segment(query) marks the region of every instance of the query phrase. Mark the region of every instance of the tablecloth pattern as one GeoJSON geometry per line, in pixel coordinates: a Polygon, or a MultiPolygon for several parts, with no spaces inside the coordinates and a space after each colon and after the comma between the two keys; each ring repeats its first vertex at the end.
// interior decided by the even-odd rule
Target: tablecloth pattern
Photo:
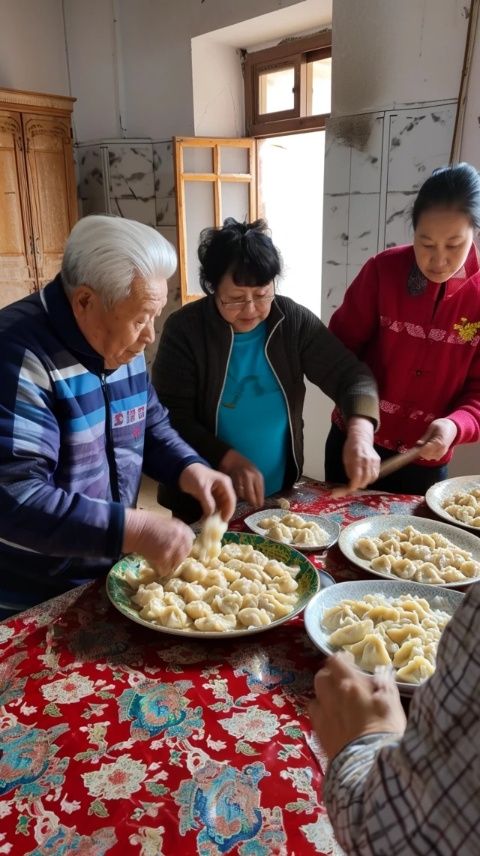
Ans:
{"type": "MultiPolygon", "coordinates": [[[[120,615],[107,600],[101,580],[68,593],[0,624],[0,854],[47,856],[126,854],[151,856],[239,854],[243,856],[338,856],[342,853],[334,838],[322,801],[322,785],[325,760],[311,733],[306,707],[321,655],[311,646],[300,616],[276,629],[239,640],[186,640],[144,629],[120,615]]],[[[421,498],[374,493],[333,500],[326,486],[306,479],[286,494],[296,512],[328,513],[342,525],[372,514],[423,513],[421,498]]],[[[338,581],[363,576],[333,547],[326,556],[309,554],[317,568],[326,568],[338,581]]],[[[241,508],[231,529],[242,529],[247,508],[241,508]]]]}

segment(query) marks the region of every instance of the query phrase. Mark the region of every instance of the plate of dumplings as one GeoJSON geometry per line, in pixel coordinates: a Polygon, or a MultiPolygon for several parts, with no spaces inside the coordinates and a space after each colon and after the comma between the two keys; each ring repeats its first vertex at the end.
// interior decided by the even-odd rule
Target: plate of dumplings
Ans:
{"type": "Polygon", "coordinates": [[[270,508],[253,513],[244,519],[245,524],[254,532],[265,537],[277,542],[287,544],[301,551],[323,551],[334,545],[339,538],[340,530],[338,523],[326,516],[304,513],[297,513],[288,509],[270,508]]]}
{"type": "Polygon", "coordinates": [[[195,541],[190,555],[167,577],[160,577],[139,555],[128,555],[116,563],[108,574],[106,584],[107,595],[115,607],[124,615],[135,622],[156,631],[192,638],[236,637],[255,634],[280,625],[302,611],[312,596],[322,587],[334,583],[327,573],[318,572],[306,557],[289,546],[272,542],[252,533],[226,532],[206,526],[195,541]]]}
{"type": "Polygon", "coordinates": [[[305,627],[313,644],[327,655],[342,651],[347,652],[354,665],[362,671],[371,674],[383,669],[392,670],[399,690],[403,695],[411,695],[415,687],[427,680],[435,670],[438,643],[444,630],[463,598],[463,594],[454,590],[402,581],[377,581],[362,580],[339,583],[330,589],[322,590],[309,601],[304,614],[305,627]]]}
{"type": "Polygon", "coordinates": [[[360,520],[347,526],[341,533],[338,545],[344,556],[365,571],[390,580],[407,580],[411,583],[447,587],[465,586],[480,581],[480,540],[475,535],[443,522],[409,515],[377,515],[360,520]]]}
{"type": "Polygon", "coordinates": [[[437,515],[449,523],[468,529],[480,535],[480,475],[472,475],[453,478],[438,482],[430,487],[425,496],[426,505],[437,515]]]}

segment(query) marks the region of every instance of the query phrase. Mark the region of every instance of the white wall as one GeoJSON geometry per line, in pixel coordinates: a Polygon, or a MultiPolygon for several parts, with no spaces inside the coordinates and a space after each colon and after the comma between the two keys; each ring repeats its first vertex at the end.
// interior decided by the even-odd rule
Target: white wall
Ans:
{"type": "Polygon", "coordinates": [[[193,96],[194,114],[194,133],[198,136],[243,137],[245,131],[244,89],[239,52],[235,47],[218,42],[208,36],[202,36],[192,39],[193,96]]]}
{"type": "Polygon", "coordinates": [[[334,61],[332,114],[337,115],[350,115],[412,103],[458,98],[468,20],[466,9],[469,5],[465,0],[371,0],[335,0],[333,7],[333,53],[334,61]]]}
{"type": "Polygon", "coordinates": [[[119,94],[119,82],[117,78],[117,61],[111,0],[65,0],[65,26],[67,37],[68,55],[72,93],[77,99],[74,110],[74,127],[76,140],[83,141],[121,136],[119,94]]]}
{"type": "Polygon", "coordinates": [[[30,0],[0,0],[0,87],[29,90],[70,96],[69,90],[62,8],[62,0],[42,0],[38,2],[30,0]]]}

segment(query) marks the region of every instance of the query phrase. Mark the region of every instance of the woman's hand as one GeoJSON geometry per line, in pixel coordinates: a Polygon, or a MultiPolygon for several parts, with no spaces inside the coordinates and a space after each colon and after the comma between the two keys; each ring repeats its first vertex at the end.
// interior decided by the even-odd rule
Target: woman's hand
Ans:
{"type": "Polygon", "coordinates": [[[194,533],[187,525],[178,519],[164,516],[160,512],[137,509],[125,509],[124,537],[122,548],[125,553],[133,552],[141,554],[157,572],[160,577],[168,574],[182,562],[190,552],[194,538],[194,533]]]}
{"type": "Polygon", "coordinates": [[[330,761],[351,741],[367,734],[386,732],[402,734],[406,725],[406,719],[392,672],[385,672],[369,676],[362,673],[353,666],[349,657],[343,654],[337,654],[327,659],[325,667],[316,674],[314,681],[315,699],[309,703],[309,712],[313,727],[330,761]]]}
{"type": "Polygon", "coordinates": [[[343,462],[346,473],[349,479],[349,490],[354,490],[365,487],[378,479],[380,463],[380,458],[373,446],[374,438],[374,426],[370,420],[362,417],[351,417],[347,425],[347,437],[343,449],[343,462]]]}
{"type": "Polygon", "coordinates": [[[430,423],[429,427],[419,442],[424,444],[421,453],[421,457],[426,460],[440,460],[448,451],[455,439],[457,434],[457,426],[453,421],[447,418],[439,418],[430,423]]]}
{"type": "Polygon", "coordinates": [[[231,478],[236,493],[239,499],[243,499],[253,506],[258,507],[264,504],[264,479],[262,473],[256,468],[252,462],[231,448],[224,456],[220,463],[219,467],[222,473],[226,473],[231,478]]]}
{"type": "Polygon", "coordinates": [[[192,463],[182,471],[178,483],[181,490],[191,495],[199,501],[205,515],[209,516],[219,511],[224,521],[229,521],[235,510],[236,498],[231,479],[226,475],[200,463],[192,463]]]}

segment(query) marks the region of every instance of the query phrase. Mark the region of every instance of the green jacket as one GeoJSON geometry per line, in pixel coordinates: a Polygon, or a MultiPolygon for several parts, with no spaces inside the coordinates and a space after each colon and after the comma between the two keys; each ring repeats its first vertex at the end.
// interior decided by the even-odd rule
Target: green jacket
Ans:
{"type": "MultiPolygon", "coordinates": [[[[303,466],[303,409],[305,394],[305,377],[317,386],[339,406],[346,421],[352,416],[365,416],[378,425],[379,413],[376,385],[370,370],[353,355],[325,326],[312,312],[287,297],[276,296],[267,320],[266,356],[283,391],[288,410],[291,442],[289,458],[287,462],[285,486],[291,485],[301,475],[303,466]]],[[[171,422],[185,440],[214,467],[218,468],[221,460],[230,447],[217,437],[218,413],[233,342],[233,329],[218,313],[213,295],[187,305],[171,315],[165,323],[153,369],[152,380],[161,402],[169,409],[171,422]]],[[[158,499],[176,510],[171,497],[161,490],[158,499]]]]}

